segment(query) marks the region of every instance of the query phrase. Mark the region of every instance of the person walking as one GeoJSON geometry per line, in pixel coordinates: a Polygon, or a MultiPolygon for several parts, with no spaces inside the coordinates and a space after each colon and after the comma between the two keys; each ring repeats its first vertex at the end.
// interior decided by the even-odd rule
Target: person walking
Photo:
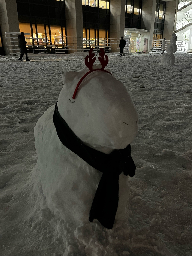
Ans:
{"type": "Polygon", "coordinates": [[[162,42],[162,55],[164,53],[165,49],[165,37],[162,42]]]}
{"type": "Polygon", "coordinates": [[[27,42],[25,40],[24,32],[21,32],[20,36],[19,34],[18,37],[18,45],[20,49],[20,58],[17,60],[21,60],[21,62],[24,55],[25,53],[26,55],[26,61],[30,61],[27,55],[27,51],[26,44],[27,42]]]}
{"type": "Polygon", "coordinates": [[[122,38],[124,37],[121,37],[120,44],[119,43],[120,51],[120,56],[124,55],[123,54],[123,50],[126,44],[126,41],[122,38]]]}

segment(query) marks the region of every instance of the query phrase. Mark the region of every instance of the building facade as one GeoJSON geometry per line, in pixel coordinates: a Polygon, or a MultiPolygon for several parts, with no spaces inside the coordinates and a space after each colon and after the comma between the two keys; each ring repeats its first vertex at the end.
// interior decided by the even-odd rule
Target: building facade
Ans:
{"type": "Polygon", "coordinates": [[[91,47],[95,48],[104,47],[113,51],[117,51],[120,37],[124,36],[129,46],[129,51],[134,52],[148,52],[152,47],[153,39],[159,39],[164,37],[170,38],[173,31],[176,5],[176,1],[146,0],[0,0],[0,54],[9,54],[10,48],[12,41],[7,35],[13,31],[16,35],[21,32],[25,33],[28,49],[32,51],[56,48],[72,51],[85,50],[91,47]]]}
{"type": "Polygon", "coordinates": [[[175,17],[176,15],[176,22],[175,29],[177,37],[177,40],[181,43],[177,46],[180,47],[180,51],[187,52],[192,52],[192,1],[184,1],[178,0],[177,11],[175,17]]]}

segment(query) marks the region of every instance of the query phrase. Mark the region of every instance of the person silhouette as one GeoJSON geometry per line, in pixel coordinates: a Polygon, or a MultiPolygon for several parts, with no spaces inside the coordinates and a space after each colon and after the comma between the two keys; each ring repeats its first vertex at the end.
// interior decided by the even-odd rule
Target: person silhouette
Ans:
{"type": "Polygon", "coordinates": [[[21,62],[24,55],[25,53],[26,55],[26,61],[30,61],[27,55],[27,51],[26,44],[27,42],[25,40],[24,32],[21,32],[20,36],[19,34],[18,37],[18,45],[20,49],[20,58],[17,60],[21,60],[21,62]]]}
{"type": "Polygon", "coordinates": [[[123,50],[126,44],[126,41],[122,38],[124,37],[121,37],[120,44],[119,43],[120,51],[120,56],[124,55],[123,54],[123,50]]]}

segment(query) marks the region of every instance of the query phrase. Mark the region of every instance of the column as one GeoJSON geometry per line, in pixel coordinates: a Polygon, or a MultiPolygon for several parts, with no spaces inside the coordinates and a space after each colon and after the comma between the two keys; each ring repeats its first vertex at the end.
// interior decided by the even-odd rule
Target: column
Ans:
{"type": "Polygon", "coordinates": [[[156,0],[144,0],[142,3],[142,21],[147,31],[148,29],[149,33],[149,36],[148,51],[153,47],[153,36],[154,28],[155,18],[156,4],[156,0]]]}
{"type": "Polygon", "coordinates": [[[167,1],[166,4],[166,11],[165,18],[164,29],[163,36],[166,40],[170,40],[173,32],[175,29],[175,21],[176,23],[175,19],[176,1],[167,1]]]}
{"type": "Polygon", "coordinates": [[[16,0],[0,0],[0,21],[2,36],[4,44],[4,45],[5,54],[7,55],[10,53],[10,49],[9,45],[13,44],[10,40],[5,38],[5,32],[20,32],[19,27],[18,15],[17,10],[17,5],[16,0]]]}
{"type": "Polygon", "coordinates": [[[69,47],[73,47],[75,49],[68,51],[71,52],[75,52],[79,49],[82,49],[83,47],[83,42],[82,44],[83,36],[83,20],[82,5],[82,1],[80,0],[65,0],[65,4],[66,26],[67,36],[67,40],[69,47]]]}
{"type": "Polygon", "coordinates": [[[125,22],[125,5],[126,1],[124,0],[111,0],[110,3],[110,38],[114,38],[118,41],[117,42],[116,44],[112,44],[111,47],[112,52],[117,51],[118,46],[119,48],[119,43],[121,36],[124,36],[125,22]]]}

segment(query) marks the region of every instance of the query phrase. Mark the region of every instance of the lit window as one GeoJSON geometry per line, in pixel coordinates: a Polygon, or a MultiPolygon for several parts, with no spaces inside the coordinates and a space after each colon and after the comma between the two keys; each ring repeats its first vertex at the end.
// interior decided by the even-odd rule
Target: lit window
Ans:
{"type": "Polygon", "coordinates": [[[107,7],[106,1],[100,0],[99,1],[99,8],[106,9],[107,7]]]}
{"type": "Polygon", "coordinates": [[[162,19],[163,17],[163,11],[159,11],[159,18],[162,19]]]}
{"type": "Polygon", "coordinates": [[[141,9],[135,8],[134,9],[134,14],[139,15],[139,11],[141,14],[141,9]]]}
{"type": "Polygon", "coordinates": [[[89,6],[94,7],[96,7],[96,2],[98,1],[94,0],[89,0],[89,6]]]}
{"type": "Polygon", "coordinates": [[[125,12],[127,8],[127,13],[132,13],[133,11],[133,6],[129,5],[126,6],[125,4],[125,12]]]}

